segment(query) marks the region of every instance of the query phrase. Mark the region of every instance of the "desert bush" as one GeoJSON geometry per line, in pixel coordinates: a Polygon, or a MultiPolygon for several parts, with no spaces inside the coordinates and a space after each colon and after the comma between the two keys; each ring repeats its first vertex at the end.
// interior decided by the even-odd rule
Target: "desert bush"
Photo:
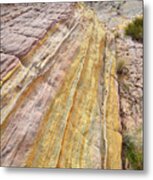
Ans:
{"type": "Polygon", "coordinates": [[[130,169],[140,170],[143,169],[143,159],[142,148],[141,146],[136,144],[132,138],[133,137],[131,137],[127,135],[128,136],[124,136],[123,139],[123,145],[124,155],[128,160],[130,165],[130,169]]]}
{"type": "Polygon", "coordinates": [[[141,17],[137,17],[133,22],[129,23],[127,27],[125,29],[125,33],[127,36],[131,36],[133,40],[140,41],[138,42],[143,42],[143,18],[141,17]]]}

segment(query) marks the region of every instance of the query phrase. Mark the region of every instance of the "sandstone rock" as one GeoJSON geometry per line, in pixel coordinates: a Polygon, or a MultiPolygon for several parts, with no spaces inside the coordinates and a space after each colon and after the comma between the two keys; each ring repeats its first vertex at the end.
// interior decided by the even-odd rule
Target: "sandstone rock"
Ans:
{"type": "MultiPolygon", "coordinates": [[[[15,62],[20,62],[20,69],[7,80],[2,86],[2,98],[3,102],[1,107],[2,111],[2,149],[1,158],[3,166],[51,167],[72,168],[112,168],[121,168],[121,149],[122,139],[120,134],[113,131],[118,130],[120,125],[118,111],[118,96],[116,86],[113,85],[114,79],[112,81],[113,92],[116,98],[115,105],[115,111],[116,118],[112,126],[113,119],[107,109],[109,104],[112,100],[113,96],[108,101],[103,108],[103,113],[107,112],[105,120],[109,122],[106,128],[102,123],[102,118],[98,99],[99,77],[102,65],[102,61],[104,49],[105,35],[104,29],[102,25],[98,20],[93,12],[80,3],[73,5],[73,3],[61,3],[57,4],[51,3],[51,9],[45,5],[42,7],[38,6],[34,8],[38,16],[34,21],[32,21],[35,14],[29,6],[30,10],[24,13],[15,6],[18,13],[13,10],[13,24],[7,21],[11,21],[9,14],[6,13],[7,17],[3,17],[4,21],[8,23],[8,26],[3,26],[2,35],[2,49],[6,54],[2,53],[2,62],[6,61],[2,68],[6,71],[9,63],[15,66],[15,62]],[[103,148],[107,142],[102,143],[104,136],[108,139],[109,143],[108,149],[103,148]],[[110,141],[113,134],[117,136],[115,145],[110,141]],[[115,149],[118,155],[114,156],[112,149],[115,149]],[[45,14],[41,8],[46,9],[45,14]],[[32,49],[35,44],[35,50],[32,49]],[[75,11],[74,15],[71,10],[75,11]],[[8,60],[4,60],[7,56],[8,60]],[[112,131],[109,132],[108,127],[112,131]],[[58,8],[61,8],[61,12],[58,8]]],[[[115,60],[113,56],[113,70],[115,67],[115,60]]],[[[105,68],[111,68],[108,63],[105,68]]],[[[107,48],[110,48],[111,43],[109,43],[107,48]]],[[[107,76],[111,76],[108,72],[107,76]]]]}
{"type": "MultiPolygon", "coordinates": [[[[125,139],[124,141],[124,136],[132,138],[132,143],[136,146],[138,140],[140,142],[139,146],[141,147],[136,153],[138,154],[142,154],[142,126],[142,105],[141,107],[142,101],[143,71],[143,44],[135,41],[125,35],[124,29],[127,24],[133,19],[137,16],[142,16],[143,10],[143,5],[142,1],[135,0],[137,1],[129,1],[107,2],[88,4],[96,11],[98,16],[101,21],[106,23],[107,28],[113,32],[115,27],[115,31],[119,33],[116,37],[116,55],[118,60],[124,60],[126,66],[129,70],[128,78],[122,78],[123,80],[119,82],[120,102],[120,111],[122,124],[123,128],[122,132],[123,138],[123,143],[124,145],[125,139]],[[99,10],[101,7],[105,9],[104,11],[99,10]],[[115,15],[116,11],[118,13],[115,15]],[[137,137],[135,134],[136,131],[137,137]]],[[[123,147],[123,167],[124,165],[124,152],[126,148],[123,147]]],[[[131,165],[128,166],[131,168],[131,165]]]]}
{"type": "Polygon", "coordinates": [[[0,63],[1,67],[0,70],[0,74],[1,80],[9,73],[15,70],[20,64],[20,62],[18,58],[12,55],[5,54],[1,53],[0,56],[0,63]]]}
{"type": "MultiPolygon", "coordinates": [[[[122,125],[126,126],[126,133],[133,134],[133,129],[142,123],[141,106],[142,88],[139,93],[137,87],[142,82],[140,66],[141,47],[137,45],[130,39],[125,39],[123,34],[116,40],[113,34],[117,28],[125,19],[124,14],[130,18],[134,14],[129,10],[131,7],[131,2],[126,13],[121,7],[128,2],[105,2],[92,3],[49,3],[25,4],[13,4],[1,6],[2,23],[1,30],[1,63],[2,67],[1,72],[1,141],[1,166],[28,167],[65,168],[84,168],[107,169],[122,169],[122,136],[125,133],[122,125]],[[129,92],[121,88],[118,95],[119,86],[116,71],[117,56],[126,60],[131,73],[127,81],[130,85],[129,92]],[[88,4],[97,11],[96,13],[87,6],[88,4]],[[120,115],[121,111],[125,112],[123,118],[120,115]],[[140,100],[135,101],[136,97],[140,100]],[[104,11],[99,11],[104,8],[104,11]]],[[[137,10],[133,12],[137,13],[139,8],[136,3],[137,10]]]]}
{"type": "Polygon", "coordinates": [[[14,55],[18,57],[21,57],[27,54],[34,45],[36,44],[37,40],[36,38],[28,37],[28,38],[22,35],[17,34],[9,32],[3,31],[2,32],[1,38],[2,36],[1,42],[1,46],[4,52],[8,54],[14,55]]]}

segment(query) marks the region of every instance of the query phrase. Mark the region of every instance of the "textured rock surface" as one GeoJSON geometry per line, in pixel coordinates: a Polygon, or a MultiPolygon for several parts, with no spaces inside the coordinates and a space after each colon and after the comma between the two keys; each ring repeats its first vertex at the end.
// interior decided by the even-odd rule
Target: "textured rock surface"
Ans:
{"type": "Polygon", "coordinates": [[[118,1],[102,2],[96,3],[98,2],[89,2],[88,5],[95,11],[96,11],[98,18],[111,30],[122,27],[128,21],[135,17],[135,16],[142,15],[143,11],[143,7],[142,9],[143,4],[141,0],[131,0],[127,1],[122,0],[118,1]]]}
{"type": "Polygon", "coordinates": [[[83,3],[39,3],[35,4],[19,4],[1,5],[1,75],[1,166],[37,167],[79,168],[116,169],[122,169],[122,130],[120,113],[121,105],[122,100],[118,94],[118,82],[116,72],[116,66],[117,58],[121,52],[119,44],[124,44],[125,40],[120,38],[118,43],[110,29],[103,26],[104,19],[99,20],[96,13],[83,3]]]}
{"type": "MultiPolygon", "coordinates": [[[[142,1],[136,0],[134,1],[117,1],[96,3],[92,2],[87,4],[93,8],[93,9],[97,14],[100,20],[106,25],[107,31],[110,30],[115,36],[116,51],[116,55],[117,63],[123,61],[128,72],[125,77],[123,75],[122,80],[118,79],[119,85],[120,109],[120,117],[122,124],[122,134],[125,139],[130,138],[133,144],[138,148],[137,153],[143,154],[143,95],[143,44],[132,40],[131,38],[124,35],[124,29],[127,24],[132,21],[135,17],[143,15],[143,5],[142,1]]],[[[124,153],[124,144],[128,143],[123,141],[123,142],[123,148],[122,152],[123,156],[127,156],[124,153]]],[[[127,162],[124,168],[133,168],[127,162]]],[[[124,160],[123,165],[124,167],[124,160]]]]}

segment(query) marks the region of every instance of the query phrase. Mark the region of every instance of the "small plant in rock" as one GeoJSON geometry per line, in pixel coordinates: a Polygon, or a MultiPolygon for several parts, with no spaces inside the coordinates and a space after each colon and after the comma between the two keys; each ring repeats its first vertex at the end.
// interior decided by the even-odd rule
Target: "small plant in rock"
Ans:
{"type": "Polygon", "coordinates": [[[132,169],[140,170],[143,169],[143,160],[142,147],[137,145],[134,141],[131,136],[130,136],[127,135],[123,137],[123,147],[124,155],[128,160],[130,168],[129,166],[129,168],[132,169]]]}
{"type": "Polygon", "coordinates": [[[129,69],[128,69],[124,60],[118,60],[117,63],[116,68],[116,72],[118,79],[117,77],[118,81],[118,90],[120,95],[121,91],[122,90],[123,90],[128,93],[129,93],[129,86],[126,81],[127,78],[128,80],[129,69]]]}
{"type": "Polygon", "coordinates": [[[126,66],[126,64],[124,60],[118,60],[116,68],[116,72],[118,76],[118,78],[120,78],[127,75],[129,70],[128,69],[126,66]]]}
{"type": "Polygon", "coordinates": [[[137,17],[133,22],[129,23],[127,27],[125,29],[125,33],[127,36],[131,36],[133,40],[140,41],[138,42],[143,42],[143,18],[141,17],[137,17]]]}
{"type": "Polygon", "coordinates": [[[114,35],[117,40],[120,36],[119,32],[115,31],[117,32],[114,32],[114,35]]]}

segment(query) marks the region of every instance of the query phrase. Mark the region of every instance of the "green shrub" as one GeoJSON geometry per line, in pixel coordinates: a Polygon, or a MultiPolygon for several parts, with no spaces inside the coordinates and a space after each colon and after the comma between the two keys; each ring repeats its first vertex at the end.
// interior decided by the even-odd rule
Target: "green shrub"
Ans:
{"type": "Polygon", "coordinates": [[[143,42],[143,18],[141,17],[137,17],[134,21],[129,24],[128,25],[125,29],[125,33],[127,36],[131,36],[133,40],[136,40],[140,42],[143,42]]]}
{"type": "Polygon", "coordinates": [[[130,169],[141,170],[143,169],[143,159],[142,148],[141,146],[137,146],[134,142],[130,136],[125,136],[123,139],[123,149],[125,158],[127,158],[130,164],[130,169]]]}

